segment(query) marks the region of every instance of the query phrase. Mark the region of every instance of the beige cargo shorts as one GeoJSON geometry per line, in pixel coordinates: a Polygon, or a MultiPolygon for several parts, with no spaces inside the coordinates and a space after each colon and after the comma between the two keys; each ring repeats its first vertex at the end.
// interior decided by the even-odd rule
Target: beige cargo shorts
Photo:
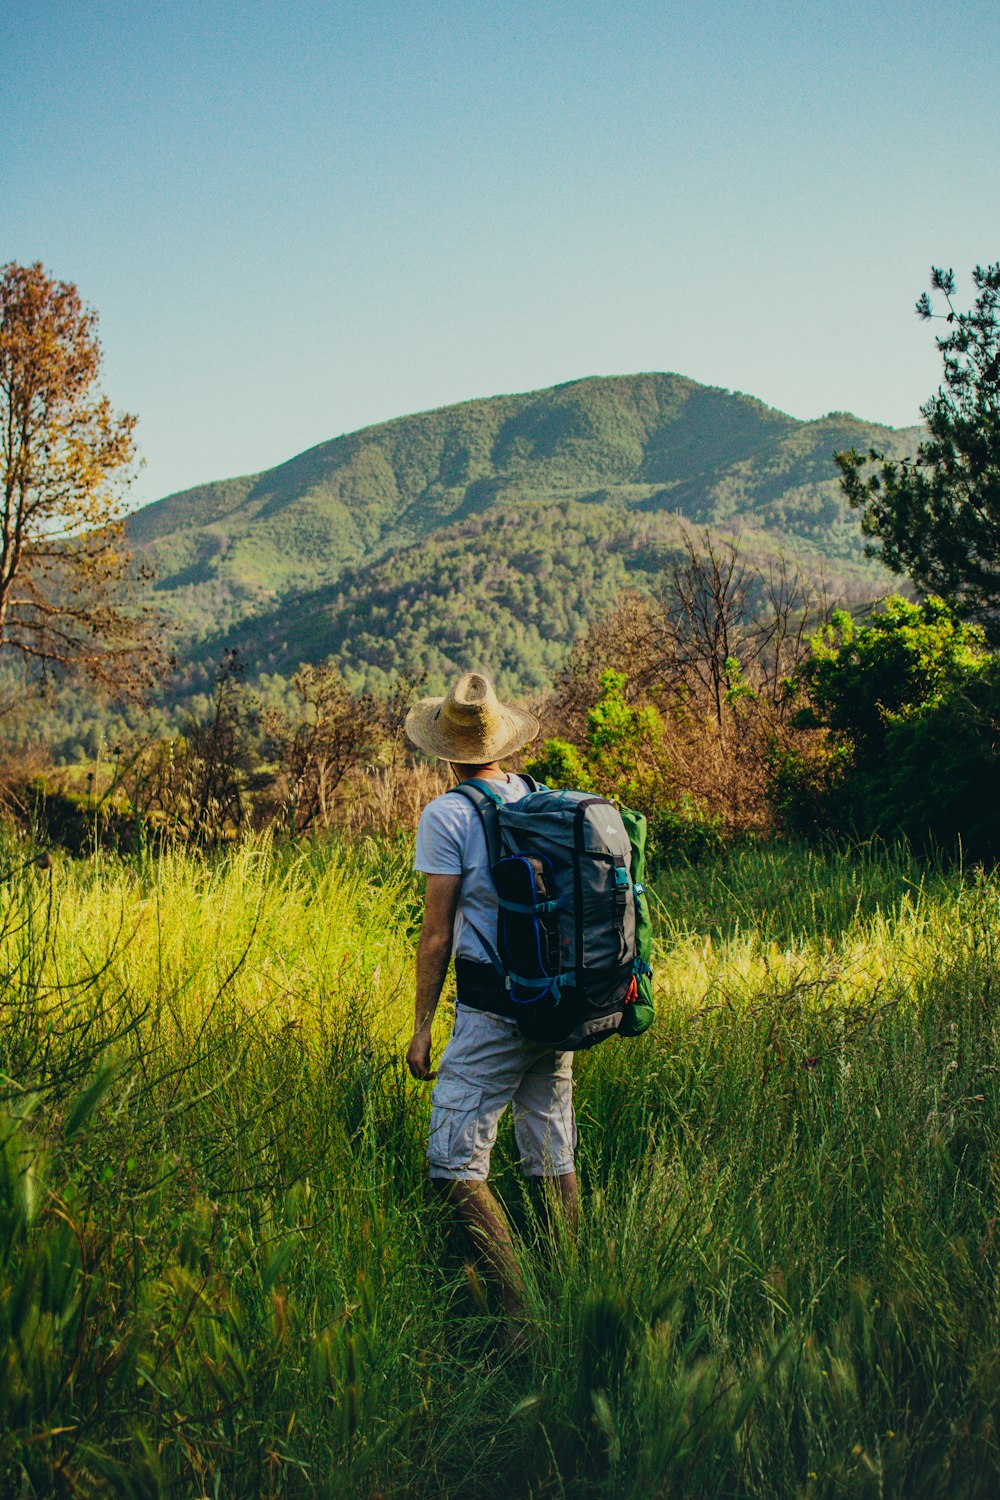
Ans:
{"type": "Polygon", "coordinates": [[[515,1136],[525,1176],[563,1176],[573,1172],[576,1131],[572,1097],[572,1052],[560,1051],[523,1039],[514,1021],[457,1005],[453,1033],[442,1055],[434,1088],[427,1155],[430,1178],[469,1181],[486,1181],[500,1119],[509,1103],[512,1107],[515,1136]]]}

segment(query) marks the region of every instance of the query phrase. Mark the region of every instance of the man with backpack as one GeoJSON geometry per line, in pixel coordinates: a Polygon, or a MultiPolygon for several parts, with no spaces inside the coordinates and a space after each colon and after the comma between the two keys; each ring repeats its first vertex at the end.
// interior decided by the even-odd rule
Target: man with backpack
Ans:
{"type": "MultiPolygon", "coordinates": [[[[426,877],[425,911],[418,947],[414,1029],[406,1060],[415,1079],[434,1080],[428,1154],[430,1177],[446,1183],[449,1197],[496,1277],[508,1318],[516,1323],[521,1309],[522,1286],[506,1217],[488,1185],[490,1158],[501,1114],[512,1104],[515,1134],[525,1174],[552,1180],[571,1223],[577,1211],[577,1186],[573,1156],[576,1134],[572,1097],[572,1052],[524,1039],[519,1030],[516,1010],[490,956],[497,944],[498,908],[485,831],[474,803],[459,795],[443,794],[423,809],[418,830],[415,865],[426,877]],[[431,1026],[452,954],[455,959],[457,998],[454,1029],[435,1073],[431,1068],[431,1026]]],[[[529,713],[501,704],[490,681],[478,672],[461,675],[445,698],[424,699],[409,710],[405,732],[426,753],[449,762],[460,784],[475,779],[505,803],[525,797],[534,785],[526,779],[503,771],[500,764],[537,736],[538,722],[529,713]]]]}
{"type": "Polygon", "coordinates": [[[499,1282],[506,1310],[515,1323],[521,1308],[521,1283],[506,1217],[486,1183],[500,1116],[512,1104],[515,1134],[525,1175],[549,1180],[571,1226],[578,1213],[571,1053],[615,1035],[639,1035],[652,1021],[648,916],[641,879],[646,820],[596,795],[541,787],[529,777],[506,774],[499,764],[533,739],[539,728],[532,714],[499,703],[489,678],[466,672],[444,698],[423,699],[407,715],[406,732],[417,747],[450,763],[459,783],[425,807],[418,829],[415,866],[427,876],[425,913],[418,946],[415,1021],[406,1061],[416,1079],[435,1079],[428,1151],[430,1177],[441,1180],[499,1282]],[[453,1033],[435,1074],[430,1068],[431,1026],[451,954],[455,955],[457,1003],[453,1033]]]}

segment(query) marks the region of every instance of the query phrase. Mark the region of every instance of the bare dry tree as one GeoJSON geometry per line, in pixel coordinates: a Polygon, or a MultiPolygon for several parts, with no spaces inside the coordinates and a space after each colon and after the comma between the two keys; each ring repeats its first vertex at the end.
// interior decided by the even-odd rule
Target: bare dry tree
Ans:
{"type": "Polygon", "coordinates": [[[662,613],[672,639],[677,673],[691,691],[702,690],[708,697],[720,736],[725,734],[727,698],[734,686],[740,663],[739,650],[747,640],[754,576],[738,538],[718,541],[707,528],[698,538],[685,527],[681,528],[682,555],[668,565],[661,592],[662,613]]]}
{"type": "Polygon", "coordinates": [[[829,618],[834,606],[823,572],[814,583],[781,553],[776,560],[769,560],[766,569],[758,569],[760,597],[753,624],[753,662],[756,692],[774,714],[784,720],[792,701],[794,674],[809,653],[809,637],[829,618]]]}
{"type": "Polygon", "coordinates": [[[816,584],[785,556],[756,558],[744,537],[694,531],[681,525],[679,551],[663,571],[657,596],[627,593],[579,639],[549,698],[540,705],[544,735],[565,738],[584,749],[588,741],[589,713],[601,696],[601,674],[610,668],[624,676],[623,694],[631,705],[653,705],[660,713],[656,739],[644,748],[647,778],[667,800],[690,798],[730,829],[761,826],[767,816],[765,785],[775,744],[782,738],[794,700],[795,668],[808,652],[810,635],[829,614],[831,604],[823,579],[816,584]]]}
{"type": "Polygon", "coordinates": [[[717,538],[707,529],[698,535],[681,527],[682,555],[668,567],[662,586],[663,638],[673,643],[675,673],[691,692],[707,696],[720,735],[725,738],[728,708],[738,695],[780,715],[787,706],[790,678],[808,650],[809,635],[828,617],[831,605],[823,578],[814,586],[783,553],[760,564],[751,558],[741,537],[717,538]]]}
{"type": "Polygon", "coordinates": [[[610,668],[626,675],[626,695],[630,701],[674,691],[681,685],[672,632],[664,617],[661,604],[646,594],[630,589],[622,593],[609,611],[602,615],[577,640],[550,693],[536,706],[542,721],[542,735],[553,734],[577,741],[586,730],[588,711],[598,698],[600,673],[610,668]]]}
{"type": "Polygon", "coordinates": [[[234,647],[225,652],[218,668],[209,712],[204,719],[188,717],[183,728],[184,751],[181,760],[181,793],[177,806],[187,809],[187,833],[192,842],[214,847],[230,832],[239,832],[245,824],[247,812],[245,780],[253,760],[247,704],[242,682],[244,668],[234,647]]]}
{"type": "Polygon", "coordinates": [[[353,695],[334,663],[302,666],[291,679],[301,707],[295,718],[278,709],[266,709],[261,717],[266,742],[277,762],[284,785],[284,802],[288,824],[297,832],[329,827],[334,818],[337,794],[346,776],[362,761],[372,756],[385,730],[386,707],[370,690],[353,695]]]}

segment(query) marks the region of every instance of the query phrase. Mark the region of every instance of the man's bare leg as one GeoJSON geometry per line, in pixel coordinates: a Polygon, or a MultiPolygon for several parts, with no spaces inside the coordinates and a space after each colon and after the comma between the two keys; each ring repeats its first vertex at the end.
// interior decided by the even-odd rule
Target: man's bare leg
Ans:
{"type": "Polygon", "coordinates": [[[549,1235],[554,1236],[561,1227],[574,1239],[577,1233],[579,1222],[579,1202],[577,1177],[575,1171],[560,1175],[547,1175],[532,1179],[538,1186],[538,1199],[549,1235]]]}
{"type": "Polygon", "coordinates": [[[514,1254],[510,1227],[504,1212],[487,1183],[475,1181],[451,1181],[448,1187],[448,1195],[476,1247],[495,1277],[507,1317],[513,1323],[519,1323],[523,1313],[524,1291],[523,1279],[514,1254]]]}
{"type": "Polygon", "coordinates": [[[573,1171],[554,1178],[554,1183],[559,1196],[564,1223],[570,1235],[575,1236],[579,1225],[579,1202],[577,1174],[573,1171]]]}

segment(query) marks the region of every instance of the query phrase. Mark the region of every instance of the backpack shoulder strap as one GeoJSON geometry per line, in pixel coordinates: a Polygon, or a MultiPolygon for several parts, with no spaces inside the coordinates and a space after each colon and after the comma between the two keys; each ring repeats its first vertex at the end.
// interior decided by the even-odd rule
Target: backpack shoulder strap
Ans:
{"type": "MultiPolygon", "coordinates": [[[[501,856],[499,810],[503,800],[482,781],[471,779],[449,788],[449,792],[461,795],[474,806],[482,826],[487,850],[491,879],[493,866],[501,856]]],[[[506,982],[506,971],[495,948],[471,921],[466,918],[472,930],[482,945],[499,976],[506,982]]]]}
{"type": "Polygon", "coordinates": [[[471,779],[449,788],[449,792],[460,795],[473,804],[479,817],[484,833],[491,872],[501,853],[499,821],[499,809],[503,799],[489,789],[483,781],[471,779]]]}

